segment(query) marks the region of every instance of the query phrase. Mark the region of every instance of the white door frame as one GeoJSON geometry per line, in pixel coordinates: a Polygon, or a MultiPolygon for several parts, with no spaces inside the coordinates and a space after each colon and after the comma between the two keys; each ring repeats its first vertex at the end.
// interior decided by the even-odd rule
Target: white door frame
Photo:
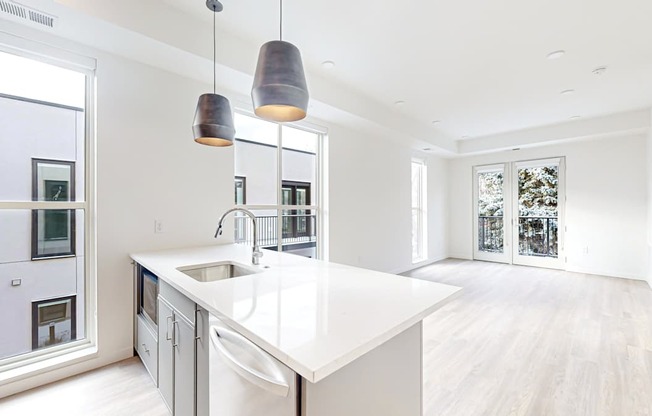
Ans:
{"type": "Polygon", "coordinates": [[[473,166],[473,196],[472,200],[473,206],[473,258],[477,260],[558,269],[565,269],[565,204],[566,200],[565,175],[566,170],[565,157],[555,157],[551,158],[519,161],[477,166],[473,166]],[[518,255],[518,249],[519,238],[518,227],[518,169],[525,167],[538,167],[549,166],[556,163],[559,167],[558,178],[558,258],[526,256],[518,255]],[[478,197],[478,173],[503,171],[503,253],[484,252],[479,250],[478,197]]]}
{"type": "Polygon", "coordinates": [[[512,263],[520,265],[540,267],[556,269],[565,269],[565,263],[564,241],[565,233],[565,203],[566,199],[565,186],[565,157],[551,158],[534,160],[520,161],[511,163],[511,177],[514,178],[512,185],[512,192],[513,196],[512,201],[512,250],[513,252],[512,263]],[[557,207],[558,213],[558,254],[557,258],[520,255],[518,251],[519,243],[519,234],[518,229],[519,225],[518,194],[518,168],[530,168],[557,165],[558,169],[557,207]]]}
{"type": "Polygon", "coordinates": [[[507,163],[476,166],[473,169],[473,235],[473,255],[475,260],[479,260],[506,263],[511,263],[512,256],[511,243],[511,228],[508,223],[511,218],[511,193],[508,187],[510,182],[509,177],[511,173],[507,163]],[[479,216],[478,199],[478,175],[481,173],[489,173],[492,172],[503,172],[503,185],[502,189],[503,197],[503,253],[498,253],[479,251],[479,227],[478,220],[479,216]]]}

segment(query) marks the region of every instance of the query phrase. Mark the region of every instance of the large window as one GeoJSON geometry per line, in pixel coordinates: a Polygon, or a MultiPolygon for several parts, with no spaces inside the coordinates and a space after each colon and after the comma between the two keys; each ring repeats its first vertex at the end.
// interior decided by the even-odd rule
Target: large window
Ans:
{"type": "Polygon", "coordinates": [[[418,263],[427,259],[427,235],[426,184],[427,168],[424,162],[420,160],[413,160],[411,166],[411,195],[412,217],[412,263],[418,263]]]}
{"type": "MultiPolygon", "coordinates": [[[[235,152],[235,203],[252,211],[257,216],[258,240],[262,247],[315,258],[320,256],[319,232],[320,152],[322,137],[321,133],[269,122],[241,114],[235,114],[236,133],[235,152]]],[[[237,243],[251,244],[253,238],[252,225],[247,217],[237,215],[235,219],[235,239],[237,243]]]]}
{"type": "Polygon", "coordinates": [[[90,129],[94,61],[62,52],[50,59],[47,55],[58,52],[36,45],[34,53],[2,44],[0,39],[0,172],[0,315],[6,317],[0,338],[0,370],[17,367],[27,359],[34,361],[88,346],[93,325],[87,313],[92,307],[89,285],[92,267],[89,214],[92,177],[89,171],[92,140],[87,133],[90,129]]]}

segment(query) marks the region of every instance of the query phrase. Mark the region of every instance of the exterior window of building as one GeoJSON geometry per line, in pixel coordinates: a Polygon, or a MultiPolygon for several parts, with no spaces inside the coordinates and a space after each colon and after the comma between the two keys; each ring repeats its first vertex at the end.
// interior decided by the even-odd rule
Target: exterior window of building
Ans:
{"type": "Polygon", "coordinates": [[[418,263],[427,259],[427,221],[426,198],[426,186],[427,168],[424,162],[420,160],[413,160],[411,166],[411,195],[412,217],[412,263],[418,263]]]}
{"type": "MultiPolygon", "coordinates": [[[[306,237],[310,235],[312,225],[308,218],[307,211],[299,209],[297,210],[283,210],[283,239],[306,237]]],[[[282,205],[296,205],[301,206],[310,205],[311,183],[284,181],[282,183],[282,205]]]]}
{"type": "Polygon", "coordinates": [[[236,205],[242,205],[246,204],[246,177],[235,176],[235,201],[236,205]]]}
{"type": "MultiPolygon", "coordinates": [[[[236,203],[252,211],[257,217],[257,231],[259,243],[263,248],[285,251],[294,254],[316,258],[320,257],[319,231],[320,147],[323,137],[321,133],[269,122],[245,115],[236,113],[235,118],[236,135],[235,148],[235,165],[236,203]]],[[[235,219],[235,239],[237,243],[251,244],[253,236],[250,222],[246,217],[237,215],[235,219]]]]}
{"type": "MultiPolygon", "coordinates": [[[[75,210],[32,210],[32,260],[37,259],[75,255],[75,210]]],[[[67,202],[75,200],[75,161],[63,161],[32,159],[32,201],[52,201],[67,202]]]]}
{"type": "Polygon", "coordinates": [[[35,350],[76,340],[76,295],[65,297],[32,302],[32,349],[35,350]]]}
{"type": "Polygon", "coordinates": [[[94,343],[94,321],[88,311],[94,309],[94,297],[90,291],[94,259],[89,218],[92,205],[92,153],[91,127],[95,60],[79,57],[25,41],[22,45],[34,45],[33,52],[4,44],[1,37],[0,43],[0,162],[0,277],[6,279],[0,289],[0,315],[12,318],[5,321],[0,339],[0,371],[22,366],[26,359],[33,362],[85,348],[94,343]]]}

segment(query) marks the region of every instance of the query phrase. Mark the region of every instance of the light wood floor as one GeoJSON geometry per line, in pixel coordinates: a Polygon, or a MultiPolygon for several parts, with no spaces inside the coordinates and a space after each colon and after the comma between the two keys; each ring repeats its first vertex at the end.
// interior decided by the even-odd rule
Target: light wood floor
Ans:
{"type": "MultiPolygon", "coordinates": [[[[446,260],[410,273],[413,277],[465,287],[464,293],[424,321],[424,416],[518,416],[621,416],[652,415],[652,290],[643,282],[481,262],[446,260]]],[[[0,416],[58,415],[167,416],[167,412],[144,367],[134,358],[102,369],[0,400],[0,416]]]]}
{"type": "Polygon", "coordinates": [[[424,321],[424,412],[426,416],[522,415],[541,416],[619,416],[652,415],[652,292],[645,282],[491,263],[448,260],[408,273],[413,277],[465,287],[464,294],[424,321]]]}
{"type": "Polygon", "coordinates": [[[34,416],[41,415],[66,416],[170,416],[150,377],[138,358],[135,357],[118,363],[41,387],[0,400],[0,416],[34,416]]]}

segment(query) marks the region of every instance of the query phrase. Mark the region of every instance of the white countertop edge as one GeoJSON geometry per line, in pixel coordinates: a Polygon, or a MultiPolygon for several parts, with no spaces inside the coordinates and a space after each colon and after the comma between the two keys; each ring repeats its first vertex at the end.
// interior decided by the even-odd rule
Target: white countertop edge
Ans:
{"type": "MultiPolygon", "coordinates": [[[[328,365],[313,371],[308,372],[309,377],[299,372],[305,379],[313,383],[317,383],[352,362],[403,332],[418,323],[423,321],[427,317],[442,307],[462,294],[463,288],[457,288],[454,292],[438,303],[398,325],[385,333],[374,338],[366,343],[335,360],[328,365]]],[[[300,364],[296,363],[299,368],[300,364]]]]}

